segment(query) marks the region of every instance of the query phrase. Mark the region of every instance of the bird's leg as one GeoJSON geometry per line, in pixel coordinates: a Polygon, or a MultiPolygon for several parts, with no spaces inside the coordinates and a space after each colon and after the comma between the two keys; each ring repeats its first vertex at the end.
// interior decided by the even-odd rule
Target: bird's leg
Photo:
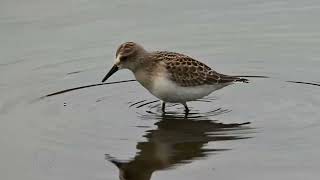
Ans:
{"type": "Polygon", "coordinates": [[[165,103],[166,102],[162,101],[162,112],[165,113],[165,103]]]}
{"type": "Polygon", "coordinates": [[[184,105],[185,109],[185,113],[188,114],[190,110],[189,109],[185,101],[184,103],[181,103],[184,105]]]}

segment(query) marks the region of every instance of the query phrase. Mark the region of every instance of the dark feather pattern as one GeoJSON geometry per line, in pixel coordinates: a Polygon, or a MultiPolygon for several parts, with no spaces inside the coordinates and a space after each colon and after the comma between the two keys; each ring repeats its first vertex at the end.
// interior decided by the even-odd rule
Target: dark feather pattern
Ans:
{"type": "Polygon", "coordinates": [[[165,67],[170,74],[170,79],[175,82],[181,86],[185,87],[194,86],[206,85],[221,84],[228,84],[234,82],[248,82],[248,80],[246,79],[233,76],[224,75],[216,72],[206,65],[190,57],[183,54],[173,52],[161,51],[155,51],[157,52],[152,52],[149,58],[153,59],[153,61],[161,61],[165,63],[165,67]]]}

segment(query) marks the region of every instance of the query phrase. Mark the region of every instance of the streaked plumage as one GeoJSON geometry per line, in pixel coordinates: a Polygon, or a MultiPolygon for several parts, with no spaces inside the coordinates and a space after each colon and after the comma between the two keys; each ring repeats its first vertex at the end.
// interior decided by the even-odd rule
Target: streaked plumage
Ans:
{"type": "Polygon", "coordinates": [[[203,63],[183,54],[173,52],[161,51],[157,51],[150,54],[149,58],[153,61],[160,63],[160,62],[164,62],[167,70],[170,74],[170,79],[179,85],[183,87],[189,87],[205,85],[211,85],[215,84],[228,83],[238,81],[247,81],[238,77],[224,75],[216,72],[209,67],[203,63]]]}
{"type": "Polygon", "coordinates": [[[116,52],[116,61],[114,66],[105,77],[103,81],[110,77],[113,73],[119,69],[128,69],[133,72],[138,82],[148,90],[149,92],[163,101],[163,107],[162,109],[164,112],[165,102],[182,103],[185,107],[187,112],[189,111],[186,102],[195,100],[206,96],[214,91],[222,88],[235,82],[248,82],[248,80],[234,76],[230,76],[218,73],[203,63],[196,60],[186,55],[178,53],[165,51],[160,51],[148,52],[143,47],[136,43],[132,42],[127,42],[120,45],[116,52]]]}

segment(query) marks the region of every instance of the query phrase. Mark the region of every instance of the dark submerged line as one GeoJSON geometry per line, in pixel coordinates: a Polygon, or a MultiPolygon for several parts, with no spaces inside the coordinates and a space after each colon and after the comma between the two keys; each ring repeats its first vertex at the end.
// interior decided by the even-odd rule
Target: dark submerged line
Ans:
{"type": "Polygon", "coordinates": [[[143,100],[136,102],[130,105],[129,107],[131,107],[143,102],[148,101],[146,100],[143,100]]]}
{"type": "Polygon", "coordinates": [[[151,101],[140,105],[135,108],[140,108],[149,104],[156,103],[154,102],[159,102],[161,100],[153,100],[155,101],[151,101]]]}
{"type": "Polygon", "coordinates": [[[237,75],[233,77],[246,78],[271,78],[267,76],[262,76],[254,75],[250,76],[252,75],[246,75],[248,76],[244,75],[243,76],[241,75],[237,75]]]}
{"type": "Polygon", "coordinates": [[[49,97],[65,93],[76,90],[92,87],[105,85],[114,84],[129,82],[137,81],[135,80],[125,80],[123,81],[110,82],[104,83],[100,83],[88,85],[72,88],[63,90],[49,94],[41,97],[42,98],[49,97]]]}
{"type": "Polygon", "coordinates": [[[287,82],[299,84],[303,84],[316,86],[320,86],[320,84],[307,82],[299,81],[285,81],[287,82]]]}

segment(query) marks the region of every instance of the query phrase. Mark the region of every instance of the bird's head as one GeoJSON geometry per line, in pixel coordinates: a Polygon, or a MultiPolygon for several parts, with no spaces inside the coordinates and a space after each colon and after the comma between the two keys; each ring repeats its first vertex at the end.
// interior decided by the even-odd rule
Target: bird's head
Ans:
{"type": "Polygon", "coordinates": [[[127,42],[122,44],[118,47],[118,48],[116,52],[116,58],[113,66],[109,71],[105,77],[103,78],[102,82],[106,81],[110,76],[120,69],[128,69],[134,72],[137,68],[141,62],[143,58],[147,52],[145,51],[143,47],[136,43],[132,42],[127,42]]]}

